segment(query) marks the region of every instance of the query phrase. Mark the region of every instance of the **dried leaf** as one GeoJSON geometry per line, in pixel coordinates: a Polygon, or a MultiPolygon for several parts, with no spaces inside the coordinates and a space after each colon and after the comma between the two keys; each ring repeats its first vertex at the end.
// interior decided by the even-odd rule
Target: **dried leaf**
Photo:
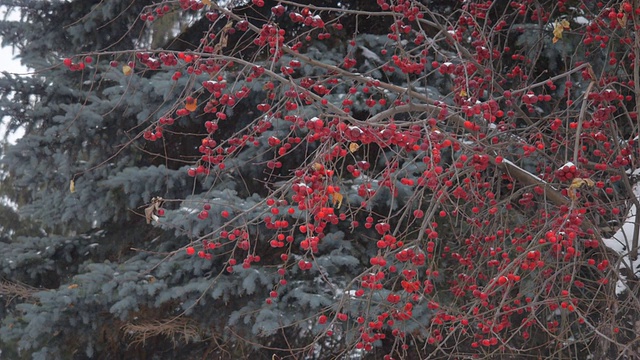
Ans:
{"type": "Polygon", "coordinates": [[[619,25],[620,25],[621,28],[625,28],[627,24],[628,16],[628,15],[624,10],[624,3],[622,3],[621,5],[620,3],[620,8],[619,13],[621,13],[624,15],[620,18],[621,17],[616,17],[619,25]]]}
{"type": "Polygon", "coordinates": [[[560,20],[562,21],[557,21],[554,23],[553,36],[554,34],[553,43],[555,44],[558,40],[562,39],[564,30],[569,30],[570,28],[570,23],[566,20],[560,20]]]}
{"type": "Polygon", "coordinates": [[[467,94],[466,90],[462,89],[459,93],[459,94],[460,97],[464,97],[468,96],[468,92],[467,94]]]}
{"type": "Polygon", "coordinates": [[[332,204],[333,206],[338,208],[339,209],[341,207],[343,198],[343,195],[337,192],[335,192],[331,194],[330,195],[332,199],[332,204]]]}
{"type": "Polygon", "coordinates": [[[73,179],[71,180],[70,181],[69,189],[71,193],[74,193],[75,191],[75,182],[73,179]]]}
{"type": "Polygon", "coordinates": [[[221,32],[218,44],[215,46],[214,53],[218,53],[227,46],[228,38],[228,33],[229,29],[231,29],[233,25],[233,23],[230,19],[225,25],[221,31],[221,32]]]}
{"type": "Polygon", "coordinates": [[[568,197],[572,200],[576,200],[577,198],[577,189],[578,189],[584,186],[592,187],[596,184],[593,180],[586,178],[573,178],[572,182],[567,191],[567,193],[568,197]]]}
{"type": "Polygon", "coordinates": [[[212,2],[211,4],[211,0],[202,0],[202,2],[201,0],[202,4],[209,6],[211,6],[212,2]]]}
{"type": "Polygon", "coordinates": [[[574,178],[569,188],[572,189],[577,189],[581,187],[584,183],[584,180],[581,178],[574,178]]]}
{"type": "Polygon", "coordinates": [[[625,28],[627,24],[628,16],[625,12],[622,17],[623,18],[617,18],[618,24],[619,22],[620,27],[625,28]]]}
{"type": "Polygon", "coordinates": [[[123,65],[122,70],[123,74],[126,76],[130,76],[132,74],[133,70],[130,66],[126,65],[123,65]]]}
{"type": "Polygon", "coordinates": [[[353,153],[359,149],[359,144],[355,143],[350,143],[349,148],[350,152],[353,153]]]}
{"type": "Polygon", "coordinates": [[[588,179],[580,178],[574,178],[570,186],[570,189],[577,189],[583,186],[593,187],[595,184],[593,180],[586,178],[588,179]]]}
{"type": "Polygon", "coordinates": [[[592,66],[589,64],[588,68],[587,66],[588,73],[591,78],[591,80],[595,80],[596,78],[595,72],[593,70],[592,66]]]}
{"type": "Polygon", "coordinates": [[[197,108],[197,99],[195,98],[188,97],[186,101],[185,109],[191,112],[195,111],[197,108]]]}
{"type": "Polygon", "coordinates": [[[563,29],[557,22],[554,26],[553,35],[554,35],[552,43],[553,41],[554,45],[558,40],[562,38],[563,29]]]}
{"type": "Polygon", "coordinates": [[[152,220],[152,216],[154,215],[154,210],[155,210],[153,205],[149,206],[150,207],[145,208],[145,216],[147,224],[150,224],[152,220]]]}
{"type": "Polygon", "coordinates": [[[79,285],[77,284],[70,284],[68,287],[68,289],[75,289],[79,287],[79,285]]]}
{"type": "Polygon", "coordinates": [[[153,197],[151,203],[149,207],[145,208],[145,217],[148,225],[149,224],[150,224],[152,220],[158,221],[158,216],[154,213],[159,209],[160,209],[164,200],[162,197],[153,197]]]}

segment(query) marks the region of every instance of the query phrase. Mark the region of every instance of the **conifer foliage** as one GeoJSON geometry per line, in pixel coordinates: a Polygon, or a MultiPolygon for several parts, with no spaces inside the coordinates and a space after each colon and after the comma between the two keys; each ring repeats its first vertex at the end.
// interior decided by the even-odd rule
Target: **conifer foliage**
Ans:
{"type": "Polygon", "coordinates": [[[0,346],[3,356],[38,359],[203,358],[325,359],[330,358],[599,358],[636,356],[640,304],[637,284],[638,226],[638,97],[640,93],[640,10],[627,1],[416,1],[412,0],[236,1],[192,0],[152,1],[21,1],[1,2],[22,19],[0,22],[3,44],[13,46],[23,64],[35,71],[27,76],[3,73],[0,108],[9,130],[23,129],[26,135],[13,144],[5,142],[0,161],[5,216],[0,222],[0,346]]]}

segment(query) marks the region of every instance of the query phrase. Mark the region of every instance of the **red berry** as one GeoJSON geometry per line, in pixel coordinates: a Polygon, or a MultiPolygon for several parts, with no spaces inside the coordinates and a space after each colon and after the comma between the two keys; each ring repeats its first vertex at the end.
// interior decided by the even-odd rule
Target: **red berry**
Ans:
{"type": "Polygon", "coordinates": [[[190,256],[195,254],[195,250],[194,247],[190,246],[191,247],[187,247],[186,250],[187,255],[191,255],[190,256]]]}

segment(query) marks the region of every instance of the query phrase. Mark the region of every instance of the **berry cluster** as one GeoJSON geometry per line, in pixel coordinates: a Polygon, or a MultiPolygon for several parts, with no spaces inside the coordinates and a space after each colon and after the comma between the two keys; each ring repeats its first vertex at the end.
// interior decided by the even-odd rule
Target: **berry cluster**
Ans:
{"type": "Polygon", "coordinates": [[[555,174],[556,178],[561,181],[571,181],[575,178],[577,177],[577,169],[575,165],[571,163],[568,163],[556,170],[555,174]]]}

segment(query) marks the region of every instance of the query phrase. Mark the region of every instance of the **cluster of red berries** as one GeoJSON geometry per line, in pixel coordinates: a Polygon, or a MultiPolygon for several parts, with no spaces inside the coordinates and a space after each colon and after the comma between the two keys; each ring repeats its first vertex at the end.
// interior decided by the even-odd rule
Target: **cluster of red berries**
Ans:
{"type": "Polygon", "coordinates": [[[86,65],[84,63],[89,64],[93,62],[93,58],[88,56],[89,57],[85,57],[83,61],[75,62],[70,58],[66,58],[63,60],[63,64],[69,69],[72,71],[80,71],[84,70],[86,65]]]}
{"type": "Polygon", "coordinates": [[[567,163],[555,172],[555,175],[558,180],[563,181],[570,181],[577,177],[577,170],[576,166],[571,163],[567,163]]]}

